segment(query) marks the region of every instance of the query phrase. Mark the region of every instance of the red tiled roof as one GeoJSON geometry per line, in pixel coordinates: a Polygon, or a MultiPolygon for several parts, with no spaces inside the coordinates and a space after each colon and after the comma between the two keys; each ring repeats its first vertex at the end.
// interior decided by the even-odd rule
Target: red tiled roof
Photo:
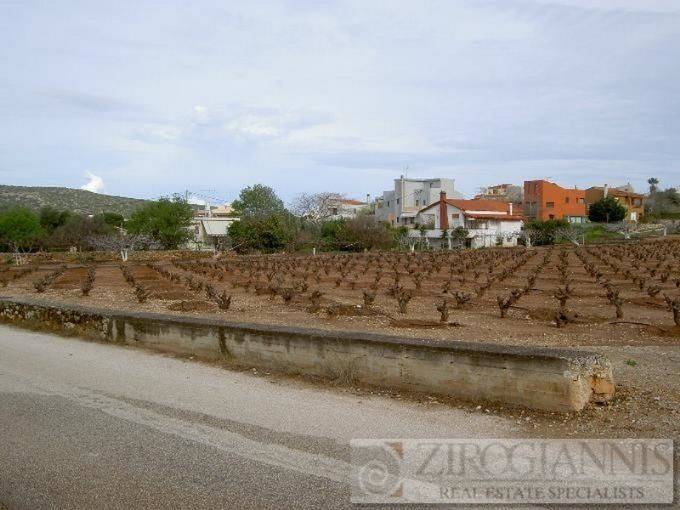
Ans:
{"type": "MultiPolygon", "coordinates": [[[[638,198],[642,198],[645,196],[642,194],[636,193],[623,190],[620,190],[611,188],[607,191],[608,195],[624,197],[638,198]]],[[[604,188],[596,188],[598,189],[604,192],[604,188]]]]}
{"type": "Polygon", "coordinates": [[[522,221],[524,217],[519,215],[499,214],[481,214],[473,213],[475,214],[467,213],[465,215],[466,218],[477,219],[493,219],[497,220],[518,221],[522,221]]]}
{"type": "MultiPolygon", "coordinates": [[[[521,204],[513,203],[513,216],[508,215],[510,203],[497,200],[471,199],[446,199],[446,203],[464,211],[487,211],[491,212],[482,216],[486,217],[490,217],[495,213],[507,213],[504,215],[498,214],[498,216],[504,216],[504,218],[513,218],[522,219],[523,210],[521,204]]],[[[423,208],[418,212],[421,212],[439,205],[441,201],[438,201],[423,208]]],[[[474,214],[466,213],[466,216],[474,217],[474,214]]]]}
{"type": "Polygon", "coordinates": [[[508,212],[509,208],[509,203],[496,200],[480,199],[464,200],[466,199],[446,199],[447,203],[464,211],[468,210],[483,211],[508,212]]]}
{"type": "Polygon", "coordinates": [[[367,203],[352,199],[343,199],[342,202],[343,204],[352,205],[367,205],[365,204],[367,203]]]}

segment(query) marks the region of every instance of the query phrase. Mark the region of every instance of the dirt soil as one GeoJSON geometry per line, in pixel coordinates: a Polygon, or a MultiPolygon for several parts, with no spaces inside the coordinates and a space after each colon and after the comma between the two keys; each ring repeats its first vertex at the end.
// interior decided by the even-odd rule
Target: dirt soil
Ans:
{"type": "MultiPolygon", "coordinates": [[[[61,266],[49,263],[17,278],[11,278],[17,267],[5,270],[3,295],[33,297],[60,302],[107,308],[215,318],[232,321],[349,331],[375,332],[405,337],[584,349],[601,353],[612,361],[617,385],[616,398],[606,406],[592,405],[580,413],[566,415],[503,409],[493,405],[471,406],[476,412],[503,413],[531,423],[538,433],[557,436],[680,437],[680,331],[663,296],[680,297],[680,241],[672,242],[576,249],[491,250],[417,254],[349,255],[243,257],[159,260],[149,265],[137,262],[128,263],[135,282],[128,283],[117,263],[97,261],[95,284],[88,297],[83,297],[79,286],[88,271],[85,264],[72,264],[41,293],[37,293],[33,284],[61,266]],[[555,314],[559,307],[555,294],[568,283],[570,288],[566,308],[569,321],[557,328],[555,314]],[[233,297],[229,310],[220,310],[216,301],[205,294],[205,282],[233,297]],[[390,294],[398,272],[400,288],[413,294],[404,313],[400,313],[397,299],[390,294]],[[506,319],[500,317],[498,299],[524,287],[528,287],[507,311],[506,319]],[[616,309],[607,297],[607,284],[620,292],[624,317],[616,319],[616,309]],[[449,304],[448,326],[441,327],[438,307],[445,298],[449,304]],[[151,292],[146,302],[137,303],[134,285],[140,285],[151,292]],[[468,293],[470,300],[458,308],[454,293],[468,293]],[[376,294],[372,305],[364,305],[364,291],[376,294]],[[316,306],[312,306],[311,292],[321,292],[316,306]],[[294,289],[286,302],[285,288],[294,289]],[[532,274],[536,281],[526,285],[532,274]]],[[[444,401],[431,397],[433,406],[444,401]]]]}

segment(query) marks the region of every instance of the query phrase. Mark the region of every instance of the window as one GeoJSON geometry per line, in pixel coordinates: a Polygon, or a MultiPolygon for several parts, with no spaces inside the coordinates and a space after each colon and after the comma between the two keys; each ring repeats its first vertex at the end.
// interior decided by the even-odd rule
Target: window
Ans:
{"type": "Polygon", "coordinates": [[[578,204],[584,204],[585,202],[584,203],[584,198],[578,198],[577,201],[578,204]]]}
{"type": "Polygon", "coordinates": [[[415,200],[415,205],[418,206],[419,206],[419,200],[415,200]]]}
{"type": "Polygon", "coordinates": [[[546,208],[554,208],[554,202],[546,202],[546,208]]]}
{"type": "Polygon", "coordinates": [[[565,203],[569,204],[570,202],[570,197],[568,196],[566,197],[565,198],[565,203]]]}
{"type": "Polygon", "coordinates": [[[390,205],[390,201],[387,201],[387,207],[391,206],[390,205]]]}
{"type": "Polygon", "coordinates": [[[396,204],[399,204],[400,203],[400,199],[398,197],[396,200],[396,204]]]}
{"type": "Polygon", "coordinates": [[[641,199],[637,198],[635,198],[633,202],[634,206],[638,206],[637,207],[641,206],[641,199]]]}
{"type": "Polygon", "coordinates": [[[476,229],[488,229],[488,225],[486,221],[482,220],[472,219],[470,219],[466,221],[466,226],[467,228],[476,229]]]}

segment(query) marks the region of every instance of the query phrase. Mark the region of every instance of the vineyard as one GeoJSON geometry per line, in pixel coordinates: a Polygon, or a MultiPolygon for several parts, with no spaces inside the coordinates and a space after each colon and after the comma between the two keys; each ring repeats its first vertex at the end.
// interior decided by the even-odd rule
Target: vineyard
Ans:
{"type": "Polygon", "coordinates": [[[579,247],[521,248],[408,253],[386,252],[347,254],[234,256],[163,259],[141,262],[119,263],[112,260],[86,264],[30,264],[18,267],[5,267],[0,274],[3,295],[21,295],[95,306],[177,314],[206,315],[236,321],[335,329],[386,332],[404,336],[548,345],[600,345],[672,343],[680,339],[680,239],[671,239],[637,244],[619,244],[579,247]]]}

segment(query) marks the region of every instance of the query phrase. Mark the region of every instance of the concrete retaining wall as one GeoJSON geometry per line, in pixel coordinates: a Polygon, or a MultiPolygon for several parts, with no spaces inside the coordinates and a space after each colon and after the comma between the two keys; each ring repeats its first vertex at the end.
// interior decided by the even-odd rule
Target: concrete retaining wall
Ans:
{"type": "Polygon", "coordinates": [[[206,318],[185,318],[167,315],[115,311],[51,303],[30,299],[0,298],[0,319],[19,322],[27,321],[45,323],[55,327],[117,343],[140,344],[157,349],[211,359],[228,359],[239,363],[286,372],[338,378],[402,390],[454,396],[472,400],[486,400],[540,409],[561,411],[580,410],[591,400],[607,400],[613,395],[614,387],[610,362],[602,356],[587,352],[474,343],[408,339],[360,332],[340,332],[238,323],[206,318]]]}

